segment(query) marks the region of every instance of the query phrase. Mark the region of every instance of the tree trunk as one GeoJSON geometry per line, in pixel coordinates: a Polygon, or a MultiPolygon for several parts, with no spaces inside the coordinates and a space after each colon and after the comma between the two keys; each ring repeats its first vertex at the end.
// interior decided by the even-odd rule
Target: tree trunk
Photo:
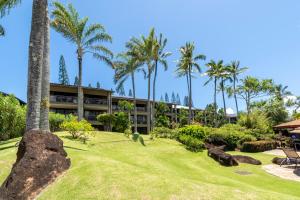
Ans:
{"type": "Polygon", "coordinates": [[[26,126],[26,131],[35,130],[39,130],[40,126],[41,88],[42,71],[43,61],[44,42],[44,38],[45,22],[44,24],[45,17],[45,13],[47,1],[46,0],[40,1],[42,0],[33,0],[32,17],[31,30],[29,48],[28,78],[27,93],[27,103],[26,126]]]}
{"type": "Polygon", "coordinates": [[[151,93],[151,67],[149,62],[148,65],[148,91],[147,106],[147,132],[149,135],[151,128],[151,105],[150,101],[151,93]]]}
{"type": "Polygon", "coordinates": [[[222,77],[221,84],[221,88],[222,92],[223,104],[224,114],[225,120],[227,118],[226,105],[225,95],[224,88],[224,80],[222,77]]]}
{"type": "Polygon", "coordinates": [[[214,124],[216,127],[217,121],[217,78],[215,78],[214,83],[214,124]]]}
{"type": "Polygon", "coordinates": [[[233,83],[234,95],[236,107],[236,112],[238,117],[238,115],[239,111],[237,99],[236,90],[236,77],[234,77],[233,83]]]}
{"type": "Polygon", "coordinates": [[[78,73],[78,101],[77,99],[78,103],[78,107],[77,109],[78,111],[77,110],[78,117],[78,121],[81,121],[83,118],[83,97],[82,80],[82,56],[80,48],[78,51],[78,68],[79,66],[78,73]]]}
{"type": "Polygon", "coordinates": [[[191,66],[189,66],[189,124],[191,124],[192,118],[192,88],[191,73],[191,66]]]}
{"type": "Polygon", "coordinates": [[[135,85],[135,80],[134,73],[131,73],[132,83],[133,94],[134,102],[134,133],[137,133],[137,113],[136,100],[135,85]]]}
{"type": "Polygon", "coordinates": [[[156,110],[155,105],[156,98],[155,94],[156,96],[155,89],[156,91],[156,86],[157,72],[158,62],[156,59],[155,64],[155,69],[153,83],[153,89],[152,87],[153,91],[153,108],[151,116],[152,116],[152,121],[151,119],[152,123],[151,127],[152,131],[155,125],[155,111],[156,113],[155,108],[156,110]]]}
{"type": "Polygon", "coordinates": [[[41,100],[40,121],[40,129],[43,131],[50,132],[49,121],[49,102],[50,86],[49,82],[50,72],[50,60],[49,56],[50,52],[50,33],[49,31],[50,27],[50,23],[48,13],[48,3],[47,6],[45,16],[44,44],[43,59],[42,79],[41,92],[41,100]]]}

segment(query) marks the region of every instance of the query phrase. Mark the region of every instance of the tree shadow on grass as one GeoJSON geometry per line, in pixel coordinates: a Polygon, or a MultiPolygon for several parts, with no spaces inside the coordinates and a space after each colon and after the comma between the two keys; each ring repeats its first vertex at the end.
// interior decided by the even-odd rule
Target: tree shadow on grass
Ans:
{"type": "Polygon", "coordinates": [[[17,147],[14,145],[9,146],[0,148],[0,151],[12,148],[17,147]]]}
{"type": "Polygon", "coordinates": [[[87,151],[87,150],[74,147],[66,146],[63,147],[65,148],[75,150],[83,151],[87,151]]]}

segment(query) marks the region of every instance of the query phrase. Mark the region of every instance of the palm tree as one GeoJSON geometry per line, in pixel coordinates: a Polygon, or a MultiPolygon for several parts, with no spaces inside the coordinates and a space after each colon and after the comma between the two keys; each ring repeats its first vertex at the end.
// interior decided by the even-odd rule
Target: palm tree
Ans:
{"type": "Polygon", "coordinates": [[[220,77],[220,75],[222,72],[223,64],[223,60],[219,60],[217,63],[213,60],[210,61],[210,62],[205,65],[209,68],[206,72],[206,73],[209,78],[209,80],[203,85],[206,85],[211,82],[213,81],[214,83],[214,116],[215,124],[216,126],[217,108],[217,83],[220,77]]]}
{"type": "Polygon", "coordinates": [[[185,45],[180,48],[181,57],[177,65],[177,67],[176,72],[179,77],[184,76],[186,76],[187,82],[189,102],[189,116],[188,123],[191,124],[192,116],[192,74],[195,72],[200,72],[201,70],[200,66],[197,62],[197,61],[206,59],[205,55],[200,54],[195,56],[194,55],[195,46],[194,43],[186,43],[185,45]]]}
{"type": "Polygon", "coordinates": [[[162,34],[160,34],[159,39],[156,39],[156,46],[154,49],[153,55],[154,57],[154,69],[153,88],[153,103],[152,122],[152,130],[155,123],[155,111],[156,93],[156,84],[158,69],[158,63],[160,63],[163,67],[165,71],[168,69],[168,66],[166,58],[171,55],[171,52],[164,52],[167,42],[167,38],[163,38],[162,34]]]}
{"type": "Polygon", "coordinates": [[[151,93],[151,78],[154,67],[153,60],[154,62],[154,56],[155,48],[157,48],[157,41],[155,37],[155,31],[153,27],[150,31],[149,35],[146,37],[142,36],[140,39],[134,38],[132,38],[130,42],[126,45],[130,48],[134,48],[136,53],[136,55],[140,62],[144,63],[147,67],[146,72],[147,70],[148,87],[147,108],[147,114],[148,112],[147,119],[147,132],[149,133],[151,129],[151,105],[150,101],[151,93]]]}
{"type": "Polygon", "coordinates": [[[122,54],[120,54],[116,57],[120,59],[114,63],[114,67],[115,71],[114,82],[119,85],[117,85],[117,89],[123,86],[124,82],[130,77],[131,77],[132,89],[133,93],[134,107],[134,132],[137,133],[137,117],[136,98],[135,78],[135,72],[139,71],[139,67],[143,66],[142,65],[137,58],[132,55],[135,55],[131,52],[126,52],[122,54]]]}
{"type": "Polygon", "coordinates": [[[239,112],[238,104],[237,100],[236,87],[236,83],[237,83],[239,79],[238,80],[238,76],[244,72],[249,68],[245,67],[240,67],[240,62],[238,61],[232,61],[228,68],[228,72],[231,74],[233,86],[233,93],[235,101],[237,115],[239,112]]]}
{"type": "Polygon", "coordinates": [[[4,36],[5,34],[5,32],[4,27],[0,25],[0,36],[4,36]]]}
{"type": "MultiPolygon", "coordinates": [[[[21,3],[21,0],[0,0],[0,17],[2,17],[6,15],[8,13],[9,13],[11,9],[15,7],[17,5],[21,3]]],[[[4,36],[5,34],[5,30],[3,26],[1,24],[0,27],[0,36],[4,36]]]]}
{"type": "Polygon", "coordinates": [[[278,85],[275,85],[274,89],[274,93],[276,98],[281,101],[286,97],[292,95],[292,93],[286,89],[288,89],[288,86],[284,86],[281,84],[278,85]]]}
{"type": "Polygon", "coordinates": [[[77,48],[76,52],[78,61],[78,75],[79,79],[78,84],[78,120],[81,120],[83,117],[83,102],[82,79],[82,63],[83,57],[86,53],[90,53],[95,58],[105,62],[108,66],[114,66],[111,60],[113,57],[113,53],[108,49],[100,44],[102,42],[112,42],[111,36],[106,33],[104,27],[99,24],[93,24],[89,26],[87,25],[88,19],[87,17],[80,19],[78,13],[75,9],[70,3],[66,9],[60,2],[54,2],[54,11],[51,13],[54,19],[51,23],[51,25],[55,30],[63,35],[67,39],[71,42],[75,44],[77,48]]]}
{"type": "Polygon", "coordinates": [[[225,93],[225,84],[227,80],[228,82],[228,79],[231,83],[232,82],[232,78],[231,78],[229,70],[229,66],[225,66],[223,65],[221,69],[221,73],[219,75],[220,80],[221,78],[220,85],[220,89],[222,93],[223,105],[224,113],[224,117],[226,120],[227,116],[226,106],[225,93]]]}

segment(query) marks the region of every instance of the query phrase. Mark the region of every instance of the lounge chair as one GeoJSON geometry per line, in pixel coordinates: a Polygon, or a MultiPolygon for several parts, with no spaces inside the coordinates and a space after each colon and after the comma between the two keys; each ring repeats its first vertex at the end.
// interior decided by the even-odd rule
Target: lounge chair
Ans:
{"type": "Polygon", "coordinates": [[[293,149],[289,148],[282,148],[283,152],[285,153],[286,157],[280,164],[281,167],[285,162],[285,164],[289,164],[293,162],[295,162],[296,166],[296,169],[298,165],[298,161],[300,161],[300,157],[298,153],[293,149]]]}

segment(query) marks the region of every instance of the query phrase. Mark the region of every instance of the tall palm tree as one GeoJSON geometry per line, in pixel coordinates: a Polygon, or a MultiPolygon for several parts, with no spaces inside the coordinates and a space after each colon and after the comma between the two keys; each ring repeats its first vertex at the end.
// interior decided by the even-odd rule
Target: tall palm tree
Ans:
{"type": "Polygon", "coordinates": [[[4,36],[5,35],[5,31],[3,26],[1,24],[0,27],[0,36],[4,36]]]}
{"type": "Polygon", "coordinates": [[[117,85],[117,89],[123,86],[124,82],[130,77],[131,77],[132,89],[133,93],[134,107],[134,132],[137,133],[137,117],[136,98],[135,75],[135,72],[139,71],[139,69],[142,65],[142,63],[135,57],[133,52],[130,50],[128,50],[132,52],[126,52],[117,56],[120,59],[114,63],[114,67],[115,71],[114,82],[119,85],[117,85]]]}
{"type": "Polygon", "coordinates": [[[179,77],[184,76],[186,76],[187,80],[188,93],[189,99],[189,116],[188,123],[191,124],[192,116],[192,74],[195,72],[201,72],[201,70],[200,66],[197,62],[197,61],[206,59],[206,56],[201,54],[197,55],[194,56],[194,53],[195,47],[194,43],[189,43],[189,42],[180,48],[181,57],[177,65],[177,67],[176,72],[179,77]]]}
{"type": "Polygon", "coordinates": [[[223,60],[218,60],[220,61],[216,62],[213,60],[210,61],[210,62],[205,65],[209,68],[206,72],[206,73],[209,78],[209,80],[203,85],[206,85],[211,82],[213,81],[214,83],[214,118],[215,124],[216,126],[217,110],[217,84],[220,77],[220,75],[222,72],[223,64],[223,60]]]}
{"type": "Polygon", "coordinates": [[[226,66],[222,65],[221,72],[219,75],[220,81],[220,89],[222,93],[223,105],[224,113],[224,117],[226,120],[227,116],[226,106],[225,91],[225,85],[226,81],[228,81],[232,82],[232,80],[229,70],[229,66],[226,66]]]}
{"type": "Polygon", "coordinates": [[[240,62],[238,61],[232,61],[228,68],[229,73],[231,74],[233,86],[233,93],[235,101],[237,115],[239,113],[238,102],[237,100],[236,87],[237,82],[239,81],[238,76],[243,73],[249,68],[245,67],[240,67],[240,62]]]}
{"type": "MultiPolygon", "coordinates": [[[[11,9],[15,7],[17,5],[21,3],[21,0],[0,0],[0,17],[2,17],[6,15],[8,13],[9,13],[11,9]]],[[[3,26],[1,24],[0,27],[0,36],[4,36],[5,34],[5,30],[3,26]]]]}
{"type": "Polygon", "coordinates": [[[152,130],[155,123],[155,111],[156,93],[156,84],[158,69],[158,64],[161,64],[166,72],[167,68],[168,70],[168,66],[166,58],[171,55],[171,52],[164,52],[167,42],[167,40],[165,37],[164,39],[161,33],[158,39],[156,39],[156,46],[154,49],[153,55],[154,57],[154,69],[153,88],[153,94],[152,92],[153,98],[153,103],[152,122],[152,130]]]}
{"type": "Polygon", "coordinates": [[[113,58],[113,54],[110,50],[100,44],[103,42],[112,42],[111,36],[106,33],[104,27],[99,24],[93,24],[89,26],[87,25],[88,19],[87,17],[83,18],[79,18],[79,14],[70,3],[67,8],[58,2],[54,2],[54,11],[52,12],[53,20],[51,23],[51,25],[55,30],[63,35],[68,40],[76,45],[77,50],[76,50],[78,62],[78,120],[81,120],[83,117],[83,102],[82,79],[82,62],[83,58],[86,53],[90,53],[95,58],[105,62],[108,65],[112,67],[113,64],[111,60],[113,58]]]}
{"type": "Polygon", "coordinates": [[[154,56],[155,48],[157,48],[157,43],[155,36],[155,31],[153,27],[150,31],[149,35],[147,37],[143,36],[140,39],[136,38],[132,38],[130,42],[126,45],[131,48],[135,48],[137,50],[134,52],[138,52],[138,57],[139,61],[145,64],[146,64],[147,70],[146,68],[147,73],[148,85],[147,109],[147,114],[148,112],[147,119],[147,132],[149,133],[151,129],[151,104],[150,100],[151,96],[151,81],[152,73],[154,69],[154,63],[153,65],[154,60],[154,56]]]}
{"type": "Polygon", "coordinates": [[[285,86],[281,84],[277,85],[275,85],[274,88],[274,93],[276,98],[281,101],[286,97],[291,95],[293,94],[289,91],[288,90],[288,86],[285,86]]]}

